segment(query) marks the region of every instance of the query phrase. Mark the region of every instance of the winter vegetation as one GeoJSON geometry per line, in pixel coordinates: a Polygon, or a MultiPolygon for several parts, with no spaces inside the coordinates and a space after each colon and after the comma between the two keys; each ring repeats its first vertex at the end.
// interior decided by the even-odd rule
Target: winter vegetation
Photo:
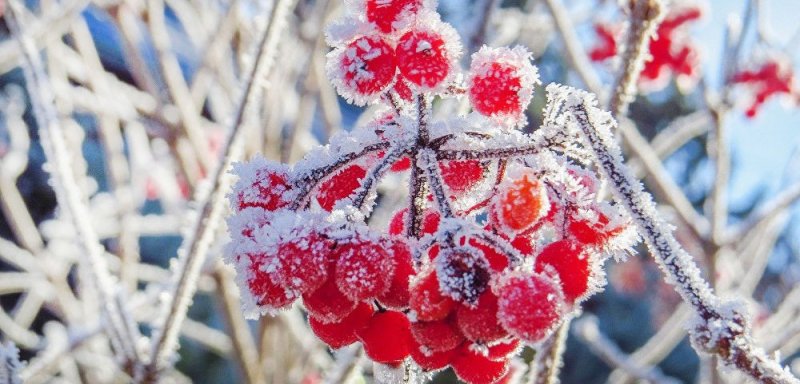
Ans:
{"type": "Polygon", "coordinates": [[[111,0],[0,0],[3,22],[0,49],[0,383],[84,382],[401,383],[800,383],[800,144],[796,136],[777,138],[784,148],[742,141],[736,129],[765,130],[764,121],[779,125],[796,120],[800,91],[794,78],[800,29],[776,33],[793,24],[783,2],[743,0],[725,23],[709,24],[722,39],[719,52],[707,52],[698,27],[731,3],[672,0],[111,0]],[[747,173],[743,145],[761,154],[786,151],[785,162],[747,173]]]}

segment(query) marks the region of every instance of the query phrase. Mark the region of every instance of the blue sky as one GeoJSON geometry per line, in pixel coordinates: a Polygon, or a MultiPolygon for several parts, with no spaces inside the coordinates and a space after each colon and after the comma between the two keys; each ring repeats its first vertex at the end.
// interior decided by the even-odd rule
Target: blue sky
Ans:
{"type": "MultiPolygon", "coordinates": [[[[759,188],[766,188],[774,193],[782,189],[787,182],[800,181],[800,165],[795,157],[794,179],[784,179],[785,169],[795,151],[800,147],[800,108],[790,106],[773,99],[768,102],[754,119],[748,119],[739,111],[730,112],[725,125],[729,133],[731,151],[736,167],[732,176],[731,197],[733,204],[746,200],[759,188]]],[[[716,0],[711,2],[711,12],[702,23],[696,27],[693,36],[703,36],[697,42],[701,47],[705,71],[713,78],[719,78],[720,59],[725,26],[729,17],[740,17],[747,1],[716,0]]],[[[800,2],[785,0],[763,0],[763,22],[768,26],[767,33],[780,46],[785,46],[798,29],[798,25],[793,18],[800,14],[800,2]]],[[[754,37],[751,33],[746,41],[743,54],[751,53],[754,37]]],[[[796,46],[791,52],[797,70],[800,61],[800,49],[796,46]]]]}

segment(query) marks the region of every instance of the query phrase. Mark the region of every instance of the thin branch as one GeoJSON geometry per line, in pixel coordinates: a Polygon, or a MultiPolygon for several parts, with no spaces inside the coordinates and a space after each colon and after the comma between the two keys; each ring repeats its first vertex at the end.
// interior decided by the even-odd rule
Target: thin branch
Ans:
{"type": "Polygon", "coordinates": [[[644,192],[641,184],[633,179],[623,162],[619,148],[614,141],[610,129],[614,122],[612,117],[594,108],[596,101],[587,94],[577,91],[571,91],[570,102],[577,126],[583,134],[587,144],[593,151],[598,164],[609,181],[617,200],[625,207],[661,268],[682,298],[694,308],[696,317],[690,331],[695,348],[717,356],[727,364],[735,367],[755,379],[765,383],[800,383],[792,374],[782,368],[779,362],[767,356],[763,350],[754,346],[749,327],[742,315],[734,307],[734,303],[721,301],[702,278],[699,270],[689,254],[680,246],[669,227],[658,215],[651,197],[644,192]]]}
{"type": "Polygon", "coordinates": [[[213,186],[209,194],[202,189],[197,200],[200,204],[201,208],[189,236],[185,238],[180,250],[178,263],[174,275],[177,280],[173,282],[168,301],[164,304],[162,320],[157,323],[162,325],[153,336],[151,359],[146,371],[138,379],[142,382],[152,382],[157,381],[159,371],[165,367],[177,347],[178,332],[196,288],[195,284],[223,213],[225,204],[225,196],[232,183],[227,172],[231,165],[242,157],[242,150],[246,112],[257,97],[261,81],[271,69],[281,32],[296,0],[279,0],[276,4],[269,24],[263,32],[255,57],[255,62],[243,82],[245,86],[226,141],[223,160],[213,174],[213,186]]]}
{"type": "Polygon", "coordinates": [[[540,345],[536,350],[536,354],[531,362],[531,366],[528,378],[528,384],[557,384],[559,381],[558,376],[563,365],[562,357],[565,347],[566,339],[570,329],[571,318],[567,318],[559,327],[556,332],[540,345]]]}
{"type": "Polygon", "coordinates": [[[648,366],[639,364],[633,360],[623,352],[619,348],[614,342],[606,337],[599,329],[596,318],[592,316],[588,316],[575,322],[575,334],[589,346],[590,350],[612,367],[617,367],[622,369],[637,379],[656,384],[676,384],[681,383],[681,381],[665,376],[661,370],[656,366],[648,366]]]}
{"type": "Polygon", "coordinates": [[[104,250],[92,226],[90,211],[83,199],[83,194],[71,167],[71,156],[65,142],[65,134],[59,118],[54,106],[55,98],[48,76],[32,41],[20,28],[19,16],[25,7],[17,1],[10,1],[5,15],[7,24],[19,43],[26,63],[23,67],[33,110],[46,156],[58,202],[75,226],[80,242],[86,253],[90,275],[102,301],[100,308],[107,320],[104,324],[115,347],[124,358],[123,365],[127,367],[138,364],[139,360],[136,344],[139,335],[129,315],[117,299],[119,292],[114,286],[114,280],[110,274],[103,255],[104,250]]]}
{"type": "Polygon", "coordinates": [[[629,105],[635,98],[639,78],[649,55],[649,44],[656,32],[658,26],[663,19],[664,13],[664,5],[661,0],[635,0],[630,2],[627,39],[625,46],[625,50],[622,54],[622,67],[615,83],[609,106],[612,115],[616,117],[625,114],[629,105]]]}
{"type": "Polygon", "coordinates": [[[576,33],[576,29],[573,24],[562,1],[560,0],[544,0],[551,14],[559,34],[563,41],[570,61],[586,87],[594,93],[600,95],[602,90],[602,85],[595,71],[592,69],[590,60],[576,33]]]}
{"type": "Polygon", "coordinates": [[[762,225],[775,216],[800,200],[800,182],[797,182],[776,196],[771,200],[763,204],[745,220],[734,227],[728,230],[722,240],[723,244],[731,243],[741,238],[752,230],[762,225]]]}

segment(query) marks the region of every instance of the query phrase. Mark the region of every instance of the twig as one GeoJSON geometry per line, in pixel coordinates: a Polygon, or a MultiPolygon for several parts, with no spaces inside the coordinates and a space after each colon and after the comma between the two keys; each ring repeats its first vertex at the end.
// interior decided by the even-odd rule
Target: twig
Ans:
{"type": "Polygon", "coordinates": [[[602,88],[602,84],[591,66],[592,65],[577,35],[576,30],[572,23],[565,7],[561,0],[544,0],[551,14],[559,34],[563,41],[570,61],[586,87],[594,93],[601,95],[602,88]]]}
{"type": "Polygon", "coordinates": [[[564,351],[566,339],[570,329],[571,318],[564,321],[559,327],[556,332],[540,345],[536,350],[536,354],[531,362],[531,366],[528,378],[528,384],[557,384],[559,381],[558,376],[563,364],[562,357],[564,351]]]}
{"type": "Polygon", "coordinates": [[[597,319],[592,316],[588,316],[575,322],[574,329],[578,338],[585,342],[595,354],[611,366],[621,368],[635,378],[656,384],[677,384],[681,382],[671,377],[665,376],[661,370],[656,366],[645,366],[637,363],[624,354],[614,342],[606,337],[599,329],[597,323],[597,319]]]}
{"type": "Polygon", "coordinates": [[[83,199],[83,194],[76,180],[71,164],[70,155],[66,146],[63,129],[54,106],[54,94],[40,58],[32,41],[20,28],[19,18],[24,6],[16,1],[10,1],[5,15],[8,26],[20,44],[26,63],[23,67],[31,102],[53,181],[53,185],[58,201],[68,217],[72,220],[88,259],[89,273],[102,301],[101,310],[106,318],[105,327],[115,347],[124,359],[122,363],[127,370],[138,364],[140,359],[136,347],[136,342],[139,336],[131,318],[117,299],[119,293],[114,284],[103,256],[104,250],[92,226],[90,211],[83,199]]]}
{"type": "Polygon", "coordinates": [[[649,54],[649,45],[664,15],[664,5],[661,0],[635,0],[630,2],[627,38],[622,58],[623,65],[615,83],[609,106],[612,115],[616,117],[626,113],[628,105],[634,100],[639,77],[649,54]]]}
{"type": "Polygon", "coordinates": [[[270,70],[282,29],[295,0],[279,0],[276,4],[269,24],[263,33],[252,68],[244,80],[245,88],[231,126],[226,142],[223,160],[214,173],[214,184],[210,193],[201,191],[197,199],[202,206],[189,235],[185,239],[179,252],[178,265],[174,272],[175,277],[168,300],[164,307],[161,324],[153,338],[151,360],[146,370],[139,379],[142,382],[153,382],[157,380],[159,370],[164,368],[177,346],[178,331],[183,320],[196,288],[196,281],[208,250],[213,240],[216,228],[220,221],[224,208],[225,196],[232,182],[227,172],[233,162],[241,159],[245,114],[258,93],[260,81],[270,70]]]}
{"type": "Polygon", "coordinates": [[[744,318],[731,302],[723,302],[714,295],[707,282],[702,279],[700,272],[688,253],[682,249],[667,225],[658,215],[651,197],[644,192],[640,183],[634,180],[623,163],[619,147],[614,143],[610,128],[614,123],[613,119],[595,108],[596,99],[582,92],[566,90],[577,126],[583,134],[587,144],[593,151],[599,166],[609,181],[617,200],[625,207],[667,278],[684,300],[694,308],[696,317],[690,331],[695,349],[715,355],[727,364],[735,367],[755,379],[765,383],[800,383],[792,374],[782,368],[779,363],[765,354],[763,350],[755,346],[744,318]]]}

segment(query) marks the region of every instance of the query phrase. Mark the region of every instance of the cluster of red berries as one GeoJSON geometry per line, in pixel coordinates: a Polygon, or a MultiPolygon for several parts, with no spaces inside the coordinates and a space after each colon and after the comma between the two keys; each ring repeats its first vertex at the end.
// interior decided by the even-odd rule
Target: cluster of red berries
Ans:
{"type": "Polygon", "coordinates": [[[327,146],[314,149],[292,167],[258,157],[233,169],[239,179],[230,197],[234,213],[228,220],[231,241],[226,250],[226,261],[235,266],[247,313],[256,316],[286,308],[301,298],[313,332],[333,349],[360,342],[372,361],[392,366],[411,361],[428,373],[450,366],[467,383],[497,383],[509,375],[510,361],[523,344],[541,342],[604,283],[602,255],[630,247],[628,225],[615,206],[598,198],[599,181],[588,168],[562,154],[531,151],[533,138],[511,128],[523,122],[538,79],[528,52],[521,48],[483,48],[474,55],[469,73],[462,80],[454,63],[459,39],[425,1],[368,0],[349,4],[348,17],[360,22],[347,33],[331,33],[329,39],[336,47],[329,57],[328,70],[341,94],[359,103],[376,102],[390,108],[369,124],[335,136],[327,146]],[[398,181],[408,179],[409,204],[397,210],[386,225],[370,221],[380,180],[398,181]],[[439,122],[431,118],[431,97],[467,94],[475,113],[439,122]]]}
{"type": "MultiPolygon", "coordinates": [[[[735,74],[731,79],[734,84],[741,84],[746,85],[753,90],[754,94],[752,100],[745,112],[748,118],[753,118],[757,115],[758,110],[770,97],[777,96],[782,94],[789,95],[795,94],[794,85],[794,74],[791,61],[778,57],[770,57],[755,68],[743,70],[735,74]]],[[[795,96],[796,100],[800,101],[800,96],[795,96]]]]}
{"type": "MultiPolygon", "coordinates": [[[[685,32],[685,27],[688,23],[699,20],[703,13],[701,7],[695,4],[672,7],[669,13],[658,27],[655,35],[649,43],[649,51],[652,58],[646,62],[641,74],[640,81],[642,85],[652,88],[661,88],[666,85],[670,74],[680,79],[691,80],[696,79],[699,74],[699,54],[697,48],[688,37],[685,32]]],[[[594,61],[602,61],[615,57],[618,52],[618,36],[622,29],[610,24],[598,23],[594,28],[599,39],[589,52],[590,58],[594,61]]]]}

